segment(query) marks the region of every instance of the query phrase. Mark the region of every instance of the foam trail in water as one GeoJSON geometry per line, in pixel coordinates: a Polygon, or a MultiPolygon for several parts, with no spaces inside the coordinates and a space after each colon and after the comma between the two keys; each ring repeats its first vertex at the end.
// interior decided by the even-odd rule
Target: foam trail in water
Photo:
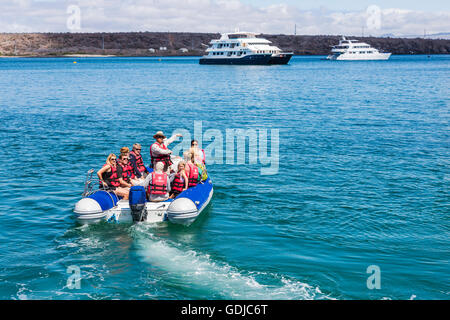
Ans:
{"type": "Polygon", "coordinates": [[[139,253],[145,262],[166,272],[170,280],[179,282],[183,286],[191,286],[193,290],[200,290],[210,292],[210,296],[218,296],[231,299],[328,299],[319,289],[295,280],[291,280],[279,275],[269,273],[240,271],[225,263],[215,262],[206,254],[200,254],[192,250],[178,249],[175,244],[159,239],[147,233],[145,238],[138,235],[137,242],[139,253]],[[262,281],[270,284],[262,284],[262,281]]]}

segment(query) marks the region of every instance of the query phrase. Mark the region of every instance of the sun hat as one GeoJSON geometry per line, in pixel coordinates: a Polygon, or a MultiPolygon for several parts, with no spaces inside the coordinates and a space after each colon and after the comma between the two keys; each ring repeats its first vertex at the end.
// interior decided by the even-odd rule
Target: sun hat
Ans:
{"type": "Polygon", "coordinates": [[[159,132],[155,132],[157,133],[152,137],[156,139],[158,137],[163,137],[165,139],[166,137],[163,133],[162,131],[157,131],[159,132]]]}

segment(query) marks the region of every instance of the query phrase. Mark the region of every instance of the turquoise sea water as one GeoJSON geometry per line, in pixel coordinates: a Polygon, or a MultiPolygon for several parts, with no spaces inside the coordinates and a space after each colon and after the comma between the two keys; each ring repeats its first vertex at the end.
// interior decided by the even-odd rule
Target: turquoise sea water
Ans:
{"type": "Polygon", "coordinates": [[[294,57],[288,66],[199,66],[197,58],[115,58],[0,59],[0,146],[3,153],[0,170],[2,176],[0,210],[0,299],[411,299],[450,299],[450,205],[449,201],[450,163],[450,56],[394,56],[387,62],[329,62],[317,57],[294,57]],[[144,161],[149,161],[148,149],[155,131],[162,130],[169,134],[178,127],[193,133],[194,121],[201,121],[204,130],[215,129],[224,134],[229,128],[279,130],[279,167],[277,175],[261,175],[261,164],[212,164],[208,167],[216,191],[209,207],[193,225],[186,227],[164,223],[157,225],[98,224],[80,225],[71,211],[82,194],[85,172],[91,168],[99,169],[109,153],[139,141],[143,146],[144,161]],[[380,267],[381,289],[367,288],[367,268],[372,265],[380,267]],[[66,287],[71,265],[80,268],[80,289],[66,287]]]}

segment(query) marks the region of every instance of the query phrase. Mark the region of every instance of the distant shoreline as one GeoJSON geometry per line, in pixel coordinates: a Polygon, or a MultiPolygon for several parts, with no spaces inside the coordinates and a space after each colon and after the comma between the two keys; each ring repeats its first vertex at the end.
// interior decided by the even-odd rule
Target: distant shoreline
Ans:
{"type": "MultiPolygon", "coordinates": [[[[178,55],[156,56],[131,56],[101,55],[66,55],[54,56],[56,55],[42,56],[43,55],[35,56],[30,55],[26,56],[0,56],[0,59],[5,59],[12,58],[10,59],[24,58],[152,58],[156,59],[169,58],[201,58],[201,55],[178,55]]],[[[449,55],[449,53],[444,54],[440,53],[436,54],[429,54],[421,53],[419,54],[394,54],[391,56],[419,56],[421,55],[426,56],[445,55],[449,55]]],[[[294,55],[294,57],[313,57],[328,56],[325,54],[311,54],[307,55],[294,55]]]]}
{"type": "Polygon", "coordinates": [[[67,54],[61,57],[87,57],[91,58],[96,57],[117,57],[114,55],[103,55],[87,54],[67,54]]]}
{"type": "Polygon", "coordinates": [[[118,57],[114,55],[98,55],[84,54],[86,55],[80,54],[69,54],[67,55],[57,55],[59,56],[51,55],[46,56],[40,55],[22,55],[24,56],[19,55],[15,56],[5,55],[0,56],[0,58],[97,58],[114,57],[118,57]]]}
{"type": "MultiPolygon", "coordinates": [[[[0,33],[0,56],[41,57],[146,57],[203,56],[211,40],[220,38],[219,33],[157,32],[119,32],[117,33],[0,33]]],[[[367,37],[350,36],[349,39],[357,39],[368,43],[376,48],[396,55],[401,54],[450,54],[450,40],[444,39],[409,38],[367,37]]],[[[261,37],[265,38],[283,50],[295,52],[293,54],[302,56],[329,55],[332,46],[337,44],[342,36],[334,35],[319,35],[315,36],[303,35],[261,34],[261,37]]]]}

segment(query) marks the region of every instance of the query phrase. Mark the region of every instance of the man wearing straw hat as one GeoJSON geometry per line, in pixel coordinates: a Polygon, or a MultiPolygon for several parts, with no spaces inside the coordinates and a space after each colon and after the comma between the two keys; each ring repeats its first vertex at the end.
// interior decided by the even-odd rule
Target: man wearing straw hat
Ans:
{"type": "Polygon", "coordinates": [[[182,137],[182,134],[176,134],[166,140],[166,137],[162,131],[158,131],[153,137],[156,141],[151,145],[150,150],[151,162],[152,168],[155,168],[157,162],[164,162],[164,172],[166,172],[172,163],[170,156],[172,152],[166,147],[171,143],[178,137],[182,137]]]}

